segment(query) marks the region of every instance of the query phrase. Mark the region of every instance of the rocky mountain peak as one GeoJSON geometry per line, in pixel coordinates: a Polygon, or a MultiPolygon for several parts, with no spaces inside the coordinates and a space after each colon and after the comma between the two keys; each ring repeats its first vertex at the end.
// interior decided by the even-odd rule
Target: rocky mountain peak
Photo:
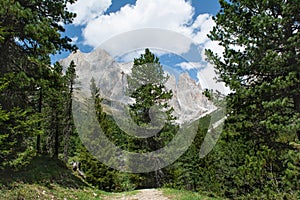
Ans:
{"type": "MultiPolygon", "coordinates": [[[[88,96],[90,93],[90,81],[93,76],[100,89],[102,97],[111,101],[113,101],[113,93],[122,93],[122,91],[126,86],[126,75],[130,74],[133,63],[118,63],[104,50],[99,48],[89,53],[83,53],[79,51],[70,55],[69,57],[60,61],[60,62],[64,67],[68,67],[72,59],[76,65],[76,72],[78,76],[78,81],[80,84],[81,92],[88,96]]],[[[170,100],[170,104],[174,109],[173,115],[177,117],[177,121],[179,124],[197,119],[210,110],[214,109],[213,104],[204,95],[200,84],[196,83],[196,81],[190,77],[189,73],[181,73],[177,82],[174,75],[169,74],[169,78],[165,85],[168,90],[172,90],[173,94],[173,98],[170,100]]]]}

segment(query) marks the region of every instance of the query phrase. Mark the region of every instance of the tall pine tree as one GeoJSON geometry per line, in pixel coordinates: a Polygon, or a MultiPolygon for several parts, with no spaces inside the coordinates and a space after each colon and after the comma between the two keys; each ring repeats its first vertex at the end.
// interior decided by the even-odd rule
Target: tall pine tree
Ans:
{"type": "Polygon", "coordinates": [[[73,94],[75,89],[76,71],[76,66],[73,60],[71,62],[66,72],[65,79],[65,86],[67,94],[67,96],[65,104],[65,120],[64,118],[65,123],[64,125],[65,127],[63,131],[64,131],[64,161],[67,162],[68,160],[69,153],[70,139],[71,136],[74,136],[75,130],[74,124],[72,111],[73,105],[73,94]]]}
{"type": "MultiPolygon", "coordinates": [[[[239,153],[248,155],[240,157],[238,163],[231,163],[231,167],[237,171],[230,170],[233,176],[226,180],[232,183],[231,187],[239,188],[237,192],[241,194],[253,193],[259,191],[268,195],[270,190],[282,191],[285,184],[284,180],[289,181],[282,176],[287,170],[288,165],[292,165],[299,171],[299,161],[286,160],[285,154],[290,151],[299,155],[299,151],[295,147],[294,142],[299,142],[300,120],[300,63],[299,44],[300,40],[299,23],[300,2],[292,0],[232,0],[228,1],[220,0],[221,9],[214,19],[216,24],[209,36],[212,40],[217,41],[225,50],[222,58],[211,51],[207,51],[208,58],[215,66],[221,80],[225,82],[233,92],[227,97],[227,104],[228,116],[225,130],[228,142],[239,141],[239,153]]],[[[299,190],[299,184],[289,185],[289,190],[299,190]]],[[[273,195],[265,198],[275,198],[273,195]]]]}
{"type": "MultiPolygon", "coordinates": [[[[176,132],[176,126],[171,123],[175,119],[172,114],[173,109],[169,105],[169,101],[172,97],[172,91],[167,89],[164,85],[168,78],[168,77],[164,72],[163,68],[158,59],[149,49],[145,49],[145,53],[138,58],[134,59],[134,62],[132,72],[128,77],[128,90],[129,96],[133,98],[135,101],[130,107],[130,111],[134,120],[138,126],[151,128],[151,126],[156,126],[162,122],[164,123],[154,136],[146,138],[131,138],[129,145],[129,149],[132,151],[141,152],[154,151],[165,146],[170,140],[176,132]]],[[[142,187],[158,187],[163,183],[164,173],[162,170],[158,170],[153,173],[144,174],[145,181],[142,185],[142,187]]]]}
{"type": "Polygon", "coordinates": [[[159,61],[158,57],[151,53],[149,49],[145,49],[145,54],[143,54],[138,58],[134,59],[134,63],[131,75],[128,76],[128,89],[130,96],[135,99],[135,103],[131,106],[131,110],[136,122],[138,125],[147,124],[151,123],[150,114],[150,108],[156,105],[161,109],[163,108],[167,109],[165,111],[169,120],[173,119],[172,114],[172,109],[168,107],[168,102],[172,97],[172,91],[167,91],[164,85],[168,78],[164,73],[162,66],[159,61]]]}
{"type": "Polygon", "coordinates": [[[1,128],[5,135],[9,135],[9,142],[4,144],[3,149],[13,149],[15,156],[11,156],[4,158],[7,162],[11,163],[19,157],[16,155],[23,155],[25,150],[19,147],[27,147],[24,149],[30,149],[35,145],[40,152],[40,145],[42,129],[41,118],[37,117],[41,112],[43,98],[43,89],[47,88],[44,80],[47,80],[52,72],[50,60],[50,55],[65,50],[76,50],[75,46],[71,44],[71,39],[67,37],[61,37],[61,32],[65,32],[62,24],[69,24],[76,15],[67,11],[67,3],[74,3],[74,0],[61,1],[47,1],[39,0],[35,1],[31,0],[27,1],[15,0],[4,0],[0,2],[0,52],[0,80],[8,80],[5,88],[0,91],[0,104],[2,108],[7,113],[8,119],[4,123],[5,130],[1,128]],[[36,141],[32,140],[33,135],[37,137],[36,141]],[[13,146],[5,145],[9,143],[13,146]]]}

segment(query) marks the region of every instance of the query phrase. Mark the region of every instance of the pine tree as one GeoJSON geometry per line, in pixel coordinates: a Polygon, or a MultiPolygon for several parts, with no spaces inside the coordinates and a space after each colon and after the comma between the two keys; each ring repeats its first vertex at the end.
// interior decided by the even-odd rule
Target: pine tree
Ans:
{"type": "Polygon", "coordinates": [[[300,90],[299,47],[298,43],[299,39],[299,10],[300,4],[293,1],[274,1],[233,1],[229,3],[221,1],[222,9],[215,19],[217,24],[210,36],[211,39],[220,41],[222,46],[225,48],[224,61],[215,55],[210,51],[208,51],[209,58],[215,65],[219,73],[221,78],[234,92],[228,99],[233,111],[240,116],[238,121],[251,122],[256,126],[249,124],[245,127],[254,128],[253,136],[257,135],[273,142],[281,134],[290,135],[294,134],[300,129],[299,114],[300,90]],[[239,50],[233,46],[242,48],[239,50]],[[250,115],[244,115],[247,113],[253,113],[250,115]]]}
{"type": "MultiPolygon", "coordinates": [[[[221,80],[225,82],[233,92],[227,98],[228,117],[225,129],[228,141],[234,140],[245,145],[240,151],[248,152],[238,164],[234,167],[238,169],[234,176],[236,185],[239,189],[239,193],[250,193],[257,190],[263,193],[269,194],[266,188],[273,190],[282,190],[283,181],[282,174],[286,169],[286,161],[282,156],[290,149],[295,148],[289,143],[299,141],[300,119],[300,86],[299,21],[300,1],[283,0],[260,1],[256,0],[233,0],[229,1],[221,0],[221,9],[214,19],[216,24],[209,36],[212,40],[219,41],[220,45],[224,47],[224,51],[222,59],[211,51],[207,51],[208,58],[215,66],[221,80]]],[[[270,196],[267,198],[275,198],[270,196]]]]}
{"type": "Polygon", "coordinates": [[[172,97],[172,91],[167,91],[164,85],[168,78],[164,73],[162,66],[159,61],[158,57],[151,53],[149,49],[145,49],[145,54],[143,54],[138,58],[134,59],[134,63],[131,75],[128,76],[128,91],[131,97],[135,99],[135,103],[131,107],[132,114],[135,120],[138,125],[147,124],[151,123],[150,114],[150,108],[156,105],[160,107],[160,109],[165,108],[165,113],[167,113],[168,120],[174,119],[171,114],[173,110],[168,107],[168,102],[172,97]]]}
{"type": "Polygon", "coordinates": [[[65,78],[66,84],[67,96],[65,113],[65,119],[64,138],[64,161],[66,162],[68,161],[69,147],[70,140],[70,136],[74,135],[74,131],[75,129],[73,119],[72,109],[73,105],[72,106],[73,99],[73,95],[75,83],[76,75],[76,66],[73,61],[72,60],[66,72],[65,78]]]}
{"type": "MultiPolygon", "coordinates": [[[[0,91],[0,104],[2,108],[8,115],[9,119],[4,122],[6,129],[1,129],[10,136],[9,143],[19,147],[27,146],[30,150],[35,145],[39,153],[43,126],[41,122],[42,105],[44,93],[40,93],[46,90],[48,82],[47,82],[52,70],[50,60],[50,55],[65,50],[76,50],[75,46],[71,44],[71,40],[67,37],[61,37],[61,32],[65,32],[62,23],[69,24],[76,15],[66,10],[67,3],[74,3],[74,0],[60,1],[48,1],[38,0],[36,1],[4,0],[0,2],[0,16],[1,20],[0,25],[0,63],[1,67],[0,72],[0,79],[9,80],[5,88],[0,91]],[[32,137],[37,137],[36,141],[32,141],[32,137]]],[[[16,155],[22,155],[25,148],[9,148],[14,150],[16,155]]],[[[18,156],[13,156],[5,160],[13,162],[18,156]]]]}
{"type": "MultiPolygon", "coordinates": [[[[88,129],[85,134],[80,134],[81,141],[80,145],[77,146],[75,159],[81,163],[80,171],[81,169],[85,175],[85,180],[90,183],[94,186],[100,189],[107,191],[126,191],[134,189],[136,184],[137,184],[137,180],[133,181],[133,180],[137,175],[123,173],[117,170],[113,169],[106,165],[108,163],[115,162],[116,158],[109,147],[105,147],[108,149],[104,149],[105,145],[101,146],[101,143],[103,143],[102,136],[99,136],[98,128],[96,128],[94,124],[88,127],[85,126],[79,129],[83,130],[88,129]],[[105,164],[101,163],[101,159],[98,161],[99,157],[104,158],[110,158],[105,164]],[[88,145],[87,147],[89,151],[83,146],[83,144],[88,145]]],[[[91,94],[91,98],[88,99],[87,107],[92,104],[96,115],[97,120],[101,129],[105,135],[109,140],[115,144],[120,147],[123,145],[123,147],[127,145],[126,138],[125,134],[120,130],[115,122],[112,117],[107,114],[103,111],[102,103],[103,99],[100,95],[100,90],[97,86],[94,78],[92,78],[90,86],[91,94]],[[90,100],[93,102],[91,104],[90,100]]],[[[76,100],[74,103],[77,104],[76,100]]]]}
{"type": "MultiPolygon", "coordinates": [[[[132,72],[128,77],[128,90],[129,96],[133,98],[135,101],[130,107],[130,111],[133,119],[139,127],[147,127],[148,129],[154,128],[162,122],[164,123],[160,130],[157,131],[154,136],[146,138],[131,138],[129,141],[129,150],[137,152],[141,152],[154,151],[165,146],[173,136],[176,131],[176,126],[171,123],[175,119],[172,114],[173,108],[170,107],[168,102],[172,97],[172,90],[168,91],[164,85],[168,78],[168,77],[164,72],[163,68],[158,59],[149,49],[145,49],[145,53],[138,58],[134,59],[134,62],[132,72]],[[151,118],[152,113],[153,111],[155,116],[151,118]]],[[[142,187],[160,187],[164,178],[164,174],[163,170],[158,170],[152,173],[144,174],[144,182],[142,187]]]]}
{"type": "Polygon", "coordinates": [[[60,152],[60,147],[63,145],[59,142],[63,140],[63,135],[64,125],[63,121],[66,116],[65,113],[65,103],[67,98],[65,98],[66,89],[65,86],[65,81],[63,77],[63,68],[59,63],[55,63],[53,69],[49,78],[49,88],[44,92],[46,93],[44,99],[45,103],[44,104],[45,109],[44,110],[44,116],[45,118],[43,122],[45,131],[44,140],[45,140],[44,145],[44,152],[49,154],[57,159],[60,152]]]}
{"type": "MultiPolygon", "coordinates": [[[[7,167],[12,167],[18,169],[22,167],[27,164],[30,159],[34,154],[34,147],[33,149],[34,142],[31,137],[38,132],[36,125],[39,121],[39,116],[34,113],[34,110],[30,109],[23,109],[16,107],[9,110],[3,109],[0,104],[0,169],[7,167]]],[[[10,80],[3,78],[0,81],[0,92],[5,89],[10,84],[10,80]]]]}
{"type": "Polygon", "coordinates": [[[68,1],[19,1],[5,0],[0,2],[1,30],[0,58],[1,71],[1,77],[11,76],[12,80],[6,89],[9,90],[5,96],[1,100],[3,107],[8,109],[17,106],[23,107],[30,103],[30,97],[36,90],[36,82],[44,76],[50,68],[50,54],[54,54],[63,50],[76,50],[75,46],[70,44],[71,40],[67,37],[61,38],[59,31],[63,33],[64,29],[61,23],[69,24],[75,15],[66,11],[66,5],[68,1]]]}

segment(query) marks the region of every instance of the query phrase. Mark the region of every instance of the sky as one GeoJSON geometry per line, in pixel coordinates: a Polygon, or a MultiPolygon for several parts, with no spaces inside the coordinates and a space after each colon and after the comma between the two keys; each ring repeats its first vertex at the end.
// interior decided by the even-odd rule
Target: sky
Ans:
{"type": "MultiPolygon", "coordinates": [[[[68,9],[73,12],[78,13],[72,25],[65,25],[66,32],[62,35],[67,35],[79,48],[81,52],[89,52],[96,48],[103,48],[119,62],[128,62],[139,56],[145,48],[150,48],[160,59],[161,63],[170,69],[174,69],[181,72],[186,71],[197,81],[205,85],[200,79],[206,76],[210,78],[214,75],[212,66],[205,61],[204,50],[208,48],[222,56],[223,49],[217,43],[210,40],[206,35],[211,31],[214,24],[212,16],[216,15],[220,8],[218,0],[77,0],[76,4],[68,5],[68,9]]],[[[63,54],[53,56],[51,60],[55,61],[67,57],[69,53],[61,53],[63,54]]]]}

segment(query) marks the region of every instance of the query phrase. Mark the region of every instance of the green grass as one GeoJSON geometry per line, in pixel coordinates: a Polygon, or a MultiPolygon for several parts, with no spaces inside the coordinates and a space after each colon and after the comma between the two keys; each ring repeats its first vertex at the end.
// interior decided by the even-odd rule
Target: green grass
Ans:
{"type": "Polygon", "coordinates": [[[60,160],[44,156],[40,156],[33,158],[28,166],[18,171],[15,171],[8,169],[0,171],[0,185],[9,187],[16,182],[34,184],[34,183],[46,186],[50,184],[56,184],[61,185],[67,187],[77,188],[88,185],[81,179],[73,174],[71,170],[60,160]]]}
{"type": "Polygon", "coordinates": [[[102,197],[107,197],[104,199],[120,199],[124,197],[127,197],[135,195],[139,193],[139,191],[135,190],[134,191],[120,192],[115,192],[107,193],[109,192],[102,193],[102,197]]]}
{"type": "Polygon", "coordinates": [[[38,184],[16,183],[14,188],[8,189],[1,189],[0,194],[0,199],[7,200],[40,199],[51,199],[56,200],[71,199],[86,200],[95,199],[100,200],[104,196],[106,196],[104,192],[87,187],[83,188],[65,188],[60,185],[56,184],[51,184],[47,187],[38,184]]]}
{"type": "Polygon", "coordinates": [[[163,188],[161,189],[163,193],[166,197],[168,197],[173,200],[221,200],[221,198],[218,198],[210,197],[194,192],[182,190],[179,190],[167,188],[163,188]]]}
{"type": "Polygon", "coordinates": [[[62,161],[53,159],[48,157],[41,156],[33,159],[29,165],[20,171],[13,171],[8,169],[6,170],[0,171],[0,200],[4,200],[43,199],[51,199],[55,200],[62,199],[76,199],[81,200],[98,199],[102,199],[103,196],[107,196],[107,193],[93,188],[86,183],[80,178],[74,175],[72,172],[62,161]]]}
{"type": "MultiPolygon", "coordinates": [[[[134,191],[118,193],[110,193],[98,190],[89,185],[81,178],[73,174],[72,170],[67,167],[62,161],[43,156],[40,156],[33,159],[28,166],[19,171],[5,170],[0,171],[0,200],[32,200],[30,199],[53,200],[96,200],[115,198],[127,196],[132,196],[138,193],[138,191],[134,191]]],[[[161,189],[164,195],[173,200],[210,200],[217,199],[191,192],[172,189],[161,189]]]]}

